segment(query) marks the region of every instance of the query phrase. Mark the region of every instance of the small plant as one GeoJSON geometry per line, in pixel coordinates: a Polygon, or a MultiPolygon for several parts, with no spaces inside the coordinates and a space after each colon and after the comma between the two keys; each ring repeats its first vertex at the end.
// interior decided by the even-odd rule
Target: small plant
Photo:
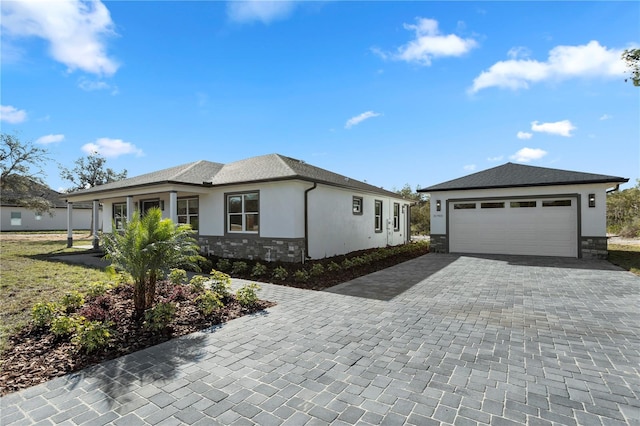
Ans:
{"type": "Polygon", "coordinates": [[[274,269],[272,276],[273,278],[278,280],[283,281],[288,277],[288,273],[286,269],[282,266],[279,266],[274,269]]]}
{"type": "Polygon", "coordinates": [[[144,326],[153,331],[164,331],[175,317],[176,309],[175,304],[167,302],[162,302],[145,312],[145,319],[144,326]]]}
{"type": "Polygon", "coordinates": [[[204,316],[208,316],[212,314],[215,310],[220,308],[224,306],[218,294],[212,291],[208,290],[202,294],[198,296],[195,300],[198,309],[204,316]]]}
{"type": "Polygon", "coordinates": [[[298,282],[307,282],[309,279],[309,274],[306,270],[302,269],[301,269],[294,271],[294,280],[298,282]]]}
{"type": "Polygon", "coordinates": [[[78,320],[79,323],[76,329],[76,333],[72,339],[72,343],[76,345],[80,349],[88,353],[92,352],[107,345],[111,339],[111,323],[98,321],[87,321],[84,317],[79,317],[78,320]]]}
{"type": "Polygon", "coordinates": [[[53,334],[59,337],[71,335],[82,322],[79,317],[62,315],[58,315],[52,320],[50,329],[53,334]]]}
{"type": "Polygon", "coordinates": [[[259,263],[256,263],[252,270],[251,275],[253,277],[260,277],[266,274],[268,269],[267,266],[264,265],[258,262],[259,263]]]}
{"type": "Polygon", "coordinates": [[[344,259],[344,260],[341,265],[343,269],[349,269],[355,266],[354,262],[352,260],[348,259],[344,259]]]}
{"type": "Polygon", "coordinates": [[[327,270],[330,272],[337,272],[341,270],[342,268],[339,264],[333,261],[327,266],[327,270]]]}
{"type": "Polygon", "coordinates": [[[50,325],[52,321],[57,314],[60,309],[59,305],[52,302],[41,302],[34,305],[32,309],[32,319],[34,323],[37,327],[44,327],[50,325]]]}
{"type": "Polygon", "coordinates": [[[90,283],[88,287],[86,292],[88,297],[96,297],[104,295],[108,290],[112,288],[112,286],[110,283],[103,281],[97,281],[90,283]]]}
{"type": "Polygon", "coordinates": [[[175,268],[177,269],[171,269],[168,278],[171,284],[183,284],[187,282],[187,274],[185,270],[183,269],[179,269],[175,268]]]}
{"type": "Polygon", "coordinates": [[[231,273],[234,275],[241,275],[245,273],[247,271],[248,267],[247,263],[243,261],[235,261],[237,262],[233,262],[231,273]]]}
{"type": "Polygon", "coordinates": [[[210,278],[211,282],[210,286],[212,291],[218,295],[220,299],[224,299],[224,298],[229,296],[230,292],[231,284],[231,277],[227,274],[223,272],[212,270],[210,274],[210,278]]]}
{"type": "Polygon", "coordinates": [[[64,308],[66,312],[74,312],[81,307],[84,303],[84,298],[82,294],[77,291],[73,291],[65,294],[61,299],[61,303],[64,308]]]}
{"type": "Polygon", "coordinates": [[[260,287],[257,283],[252,283],[243,286],[237,290],[236,294],[236,298],[238,302],[243,306],[250,306],[254,304],[258,301],[257,291],[260,291],[260,287]]]}
{"type": "Polygon", "coordinates": [[[316,263],[315,265],[314,263],[310,270],[310,275],[315,277],[323,275],[325,273],[325,269],[323,265],[319,263],[316,263]]]}
{"type": "Polygon", "coordinates": [[[231,268],[231,262],[227,259],[222,258],[224,259],[219,259],[217,263],[216,264],[216,269],[220,271],[226,272],[230,270],[231,268]]]}
{"type": "Polygon", "coordinates": [[[189,282],[189,284],[191,288],[194,292],[199,293],[203,292],[205,290],[205,286],[207,282],[208,281],[206,277],[201,275],[194,275],[189,282]]]}

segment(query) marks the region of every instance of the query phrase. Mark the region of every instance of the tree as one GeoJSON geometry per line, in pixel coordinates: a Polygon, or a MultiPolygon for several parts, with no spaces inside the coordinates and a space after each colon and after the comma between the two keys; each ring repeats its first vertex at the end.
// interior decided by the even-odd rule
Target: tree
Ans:
{"type": "Polygon", "coordinates": [[[105,234],[103,243],[107,259],[111,261],[113,266],[130,274],[134,280],[134,292],[133,297],[136,317],[140,318],[146,309],[152,308],[156,292],[156,283],[170,268],[179,267],[189,267],[195,270],[199,270],[196,262],[201,259],[197,242],[192,236],[194,232],[188,224],[176,225],[169,219],[162,219],[162,212],[157,208],[152,208],[142,218],[139,212],[134,212],[132,220],[125,223],[123,232],[105,234]]]}
{"type": "Polygon", "coordinates": [[[65,167],[60,168],[60,177],[71,182],[73,186],[70,191],[85,189],[127,178],[127,170],[116,172],[110,168],[105,168],[106,158],[95,152],[86,157],[82,157],[75,161],[75,166],[72,170],[65,167]]]}
{"type": "Polygon", "coordinates": [[[430,202],[429,198],[426,194],[412,191],[412,190],[409,184],[405,184],[403,188],[395,192],[404,198],[413,202],[410,211],[411,234],[424,235],[430,233],[430,202]]]}
{"type": "Polygon", "coordinates": [[[626,237],[637,237],[640,232],[640,180],[637,180],[636,186],[622,191],[617,191],[607,195],[607,228],[608,232],[620,235],[626,237]]]}
{"type": "MultiPolygon", "coordinates": [[[[627,66],[630,70],[631,74],[631,79],[634,86],[640,86],[640,49],[626,49],[622,54],[622,59],[626,62],[627,66]]],[[[626,78],[625,82],[629,80],[626,78]]]]}
{"type": "Polygon", "coordinates": [[[45,191],[42,187],[46,187],[43,180],[44,173],[41,167],[49,161],[48,153],[45,149],[35,146],[30,142],[23,142],[15,135],[1,133],[2,146],[0,150],[0,190],[4,199],[14,202],[18,205],[41,213],[49,212],[54,205],[44,197],[45,191]]]}

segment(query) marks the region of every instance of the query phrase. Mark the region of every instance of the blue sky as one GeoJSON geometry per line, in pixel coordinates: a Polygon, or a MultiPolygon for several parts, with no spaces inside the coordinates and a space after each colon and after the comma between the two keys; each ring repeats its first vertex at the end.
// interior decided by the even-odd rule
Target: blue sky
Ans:
{"type": "Polygon", "coordinates": [[[129,177],[201,159],[225,163],[263,154],[280,153],[393,191],[407,184],[416,189],[510,162],[628,177],[630,187],[640,175],[640,89],[624,82],[626,68],[620,58],[623,49],[640,46],[640,2],[276,2],[148,1],[78,2],[2,1],[1,130],[46,147],[54,161],[46,169],[46,181],[54,190],[67,187],[56,163],[72,168],[74,161],[95,150],[107,157],[107,165],[117,170],[127,169],[129,177]]]}

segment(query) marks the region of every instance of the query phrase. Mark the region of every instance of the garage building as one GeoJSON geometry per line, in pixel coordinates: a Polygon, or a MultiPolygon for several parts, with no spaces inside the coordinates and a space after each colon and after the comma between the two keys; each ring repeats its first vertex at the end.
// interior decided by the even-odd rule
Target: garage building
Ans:
{"type": "Polygon", "coordinates": [[[629,180],[621,177],[507,163],[500,166],[418,190],[431,195],[431,250],[435,252],[452,253],[503,254],[570,257],[577,258],[607,258],[606,217],[606,192],[629,180]]]}

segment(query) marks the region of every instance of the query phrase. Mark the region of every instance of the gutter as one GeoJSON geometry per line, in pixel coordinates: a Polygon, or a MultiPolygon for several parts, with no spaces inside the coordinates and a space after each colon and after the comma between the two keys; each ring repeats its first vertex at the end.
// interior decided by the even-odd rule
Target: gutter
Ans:
{"type": "Polygon", "coordinates": [[[302,263],[304,264],[305,259],[311,257],[308,255],[309,251],[309,244],[308,237],[309,239],[308,220],[308,193],[313,190],[317,188],[317,182],[314,182],[312,187],[305,190],[304,197],[304,214],[305,218],[304,225],[304,239],[305,243],[304,252],[302,258],[302,263]]]}

